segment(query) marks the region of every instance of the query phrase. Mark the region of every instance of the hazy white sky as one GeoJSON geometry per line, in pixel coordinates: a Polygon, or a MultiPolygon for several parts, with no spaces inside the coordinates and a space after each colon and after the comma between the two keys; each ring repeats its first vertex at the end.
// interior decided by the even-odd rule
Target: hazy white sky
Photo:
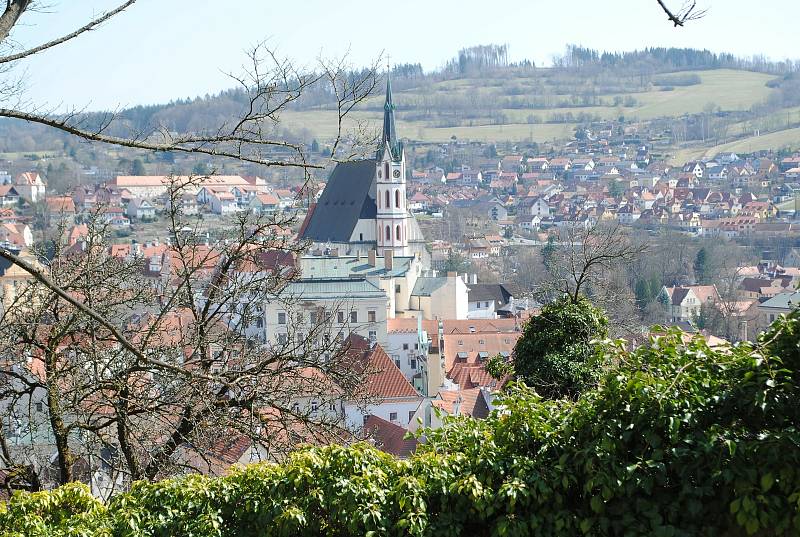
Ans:
{"type": "MultiPolygon", "coordinates": [[[[438,67],[465,45],[508,43],[512,60],[528,58],[545,65],[570,42],[602,50],[631,50],[652,45],[703,48],[746,56],[762,54],[774,60],[800,56],[797,23],[800,18],[800,0],[697,0],[710,10],[706,18],[677,29],[668,24],[654,0],[400,0],[396,1],[328,0],[142,0],[99,29],[25,63],[30,96],[40,103],[96,109],[164,102],[174,99],[213,93],[233,85],[224,72],[239,72],[245,59],[244,50],[265,39],[279,52],[309,66],[319,55],[334,56],[349,51],[353,63],[365,64],[385,51],[395,63],[420,62],[426,70],[438,67]]],[[[90,16],[115,7],[122,0],[55,0],[48,13],[29,14],[13,37],[24,45],[33,46],[84,24],[90,16]]],[[[684,0],[668,0],[676,5],[684,0]]]]}

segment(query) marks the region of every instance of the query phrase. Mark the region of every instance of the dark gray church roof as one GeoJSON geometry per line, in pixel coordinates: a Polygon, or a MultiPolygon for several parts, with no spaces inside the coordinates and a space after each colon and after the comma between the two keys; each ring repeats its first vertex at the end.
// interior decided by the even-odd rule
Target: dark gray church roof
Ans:
{"type": "Polygon", "coordinates": [[[375,201],[369,195],[375,172],[375,161],[371,160],[355,161],[338,163],[329,177],[325,188],[313,211],[309,215],[310,220],[304,227],[302,238],[318,242],[348,242],[359,219],[375,219],[377,212],[375,201]]]}

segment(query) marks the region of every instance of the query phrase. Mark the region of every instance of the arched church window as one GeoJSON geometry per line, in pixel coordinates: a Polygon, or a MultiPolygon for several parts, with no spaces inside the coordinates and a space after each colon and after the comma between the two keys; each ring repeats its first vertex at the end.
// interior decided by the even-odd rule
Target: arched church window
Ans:
{"type": "Polygon", "coordinates": [[[387,225],[385,229],[385,238],[386,240],[390,240],[391,238],[391,230],[390,226],[387,225]]]}
{"type": "Polygon", "coordinates": [[[389,208],[391,207],[390,198],[390,194],[388,188],[385,193],[385,208],[389,208]]]}
{"type": "Polygon", "coordinates": [[[387,162],[384,164],[385,176],[388,179],[386,180],[390,179],[389,163],[387,162]]]}
{"type": "Polygon", "coordinates": [[[397,225],[396,230],[396,238],[398,241],[401,240],[401,230],[399,225],[397,225]]]}
{"type": "Polygon", "coordinates": [[[400,194],[398,189],[395,189],[395,207],[399,208],[400,206],[400,194]]]}

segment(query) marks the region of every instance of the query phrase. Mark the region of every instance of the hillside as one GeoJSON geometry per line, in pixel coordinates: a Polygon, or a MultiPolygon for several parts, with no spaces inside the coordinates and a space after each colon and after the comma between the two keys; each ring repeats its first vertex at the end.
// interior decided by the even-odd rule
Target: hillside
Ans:
{"type": "MultiPolygon", "coordinates": [[[[681,75],[695,75],[700,78],[697,84],[665,90],[663,86],[652,85],[637,92],[595,93],[591,98],[602,105],[559,107],[559,103],[583,100],[581,95],[557,94],[549,87],[547,92],[536,93],[553,76],[552,70],[540,69],[534,76],[488,79],[477,77],[467,77],[459,80],[439,82],[397,90],[395,99],[398,107],[399,127],[408,138],[426,141],[445,141],[453,137],[483,141],[529,141],[542,142],[571,137],[580,119],[614,119],[624,116],[628,121],[647,120],[664,117],[672,118],[701,113],[711,105],[723,111],[745,111],[769,98],[774,91],[766,85],[774,76],[755,72],[726,69],[706,71],[684,71],[681,75]],[[452,108],[435,105],[449,101],[458,103],[462,98],[476,102],[476,109],[462,116],[452,108]],[[534,106],[509,108],[515,100],[528,99],[534,106]]],[[[334,112],[320,109],[285,112],[283,118],[286,126],[292,130],[307,130],[314,138],[325,139],[331,137],[335,131],[334,112]]],[[[371,109],[353,114],[351,121],[379,121],[381,97],[376,96],[364,103],[364,108],[371,109]]]]}
{"type": "MultiPolygon", "coordinates": [[[[439,70],[426,73],[416,63],[392,67],[392,80],[402,136],[424,142],[445,142],[454,138],[484,142],[559,142],[573,138],[577,128],[600,128],[598,122],[623,119],[625,126],[632,125],[643,139],[659,140],[658,153],[670,155],[700,155],[731,144],[736,148],[754,145],[747,137],[757,133],[775,135],[758,140],[757,149],[766,144],[776,148],[798,143],[790,131],[780,135],[780,130],[800,127],[800,77],[792,63],[766,63],[690,49],[651,49],[622,53],[604,53],[572,46],[551,67],[541,68],[528,61],[510,65],[505,59],[506,48],[497,45],[466,48],[439,70]]],[[[250,101],[242,89],[160,105],[134,107],[120,112],[107,131],[119,136],[162,129],[179,133],[193,133],[216,128],[219,124],[237,117],[250,101]]],[[[275,135],[291,141],[326,144],[337,134],[337,119],[331,91],[323,82],[306,87],[302,96],[282,112],[280,124],[274,126],[275,135]]],[[[63,149],[65,136],[35,126],[9,121],[0,123],[0,152],[28,152],[63,149]]],[[[377,92],[352,111],[345,124],[346,131],[357,126],[376,129],[383,112],[382,96],[377,92]]],[[[103,122],[103,114],[87,114],[88,124],[103,122]]]]}

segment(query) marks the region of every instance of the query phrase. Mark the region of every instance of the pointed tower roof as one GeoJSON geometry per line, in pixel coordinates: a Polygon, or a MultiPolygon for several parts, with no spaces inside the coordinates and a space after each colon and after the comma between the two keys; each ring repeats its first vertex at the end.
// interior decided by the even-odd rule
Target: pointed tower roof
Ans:
{"type": "Polygon", "coordinates": [[[386,94],[384,108],[384,117],[383,124],[381,145],[378,151],[378,158],[380,159],[388,143],[391,152],[392,158],[397,161],[401,158],[402,148],[397,136],[396,131],[394,113],[395,107],[393,103],[392,96],[391,82],[388,72],[387,77],[386,94]]]}

